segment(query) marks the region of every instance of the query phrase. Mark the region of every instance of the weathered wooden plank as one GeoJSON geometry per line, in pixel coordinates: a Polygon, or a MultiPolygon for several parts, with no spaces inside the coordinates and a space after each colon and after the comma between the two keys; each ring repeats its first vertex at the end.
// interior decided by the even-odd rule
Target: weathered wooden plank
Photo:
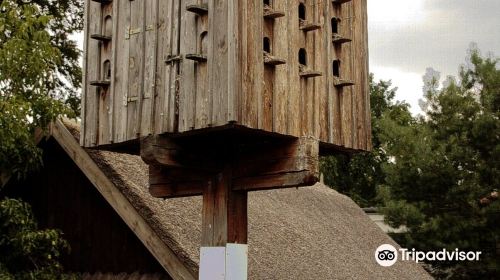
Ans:
{"type": "Polygon", "coordinates": [[[142,217],[128,200],[116,187],[84,150],[78,144],[62,122],[58,120],[51,127],[51,134],[87,177],[106,200],[137,236],[150,252],[174,279],[195,279],[194,273],[187,268],[169,246],[167,246],[142,217]]]}
{"type": "MultiPolygon", "coordinates": [[[[344,144],[343,138],[344,136],[342,126],[343,125],[342,118],[342,108],[343,100],[342,88],[335,88],[333,80],[330,80],[329,83],[331,97],[330,118],[330,123],[332,124],[331,131],[333,143],[340,146],[344,144]]],[[[331,58],[329,62],[331,66],[333,61],[341,58],[342,46],[330,44],[332,52],[331,58]]],[[[340,5],[335,5],[331,11],[331,17],[341,17],[340,5]]],[[[333,72],[330,68],[330,72],[333,77],[333,72]]]]}
{"type": "Polygon", "coordinates": [[[314,61],[316,70],[321,71],[323,75],[314,79],[314,91],[312,115],[312,135],[321,140],[321,127],[325,122],[324,116],[321,109],[325,101],[326,94],[325,89],[325,83],[328,77],[326,74],[326,67],[328,59],[325,55],[326,51],[324,34],[328,33],[329,21],[325,19],[325,15],[324,10],[326,10],[329,4],[326,2],[319,2],[314,6],[314,10],[316,21],[321,27],[320,31],[314,33],[314,44],[313,46],[315,57],[314,61]]]}
{"type": "Polygon", "coordinates": [[[155,106],[155,112],[154,133],[161,133],[165,131],[165,128],[168,121],[168,103],[170,92],[170,75],[171,63],[166,64],[165,60],[167,57],[172,55],[171,29],[172,23],[174,1],[159,1],[158,12],[159,16],[158,21],[158,50],[156,74],[155,106]]]}
{"type": "MultiPolygon", "coordinates": [[[[210,124],[211,108],[209,92],[208,77],[209,77],[208,70],[208,62],[203,63],[198,63],[196,70],[196,87],[195,110],[196,114],[195,121],[195,128],[197,129],[206,127],[210,124]]],[[[208,33],[208,16],[197,17],[198,33],[198,52],[207,56],[211,48],[212,41],[210,41],[208,33]]],[[[210,56],[207,60],[211,60],[210,56]]]]}
{"type": "MultiPolygon", "coordinates": [[[[94,146],[98,144],[99,132],[99,95],[100,89],[91,85],[89,92],[88,90],[87,101],[86,127],[88,128],[88,133],[86,133],[86,141],[88,146],[94,146]]],[[[88,73],[88,82],[98,80],[100,79],[100,57],[101,55],[98,41],[89,38],[88,53],[89,60],[87,61],[88,73]]],[[[89,34],[97,34],[101,32],[101,17],[102,13],[100,4],[96,3],[91,3],[90,7],[91,9],[89,23],[89,34]]]]}
{"type": "Polygon", "coordinates": [[[355,48],[354,67],[356,75],[354,79],[356,83],[354,88],[356,95],[356,103],[357,107],[356,111],[357,119],[358,149],[369,150],[371,149],[371,117],[369,97],[368,43],[367,16],[367,1],[361,1],[353,2],[354,8],[354,25],[353,44],[355,48]]]}
{"type": "Polygon", "coordinates": [[[127,140],[127,102],[126,102],[129,90],[128,86],[129,68],[129,44],[128,33],[130,29],[130,1],[116,1],[114,4],[117,13],[114,18],[115,28],[117,32],[113,42],[116,48],[115,55],[115,63],[114,67],[115,71],[113,83],[114,83],[114,94],[115,92],[113,108],[114,122],[114,138],[115,142],[122,142],[127,140]]]}
{"type": "MultiPolygon", "coordinates": [[[[289,57],[288,42],[287,44],[289,26],[286,17],[274,19],[273,30],[273,35],[274,39],[272,43],[273,47],[273,55],[284,59],[288,63],[282,67],[275,67],[274,71],[275,79],[273,91],[273,131],[278,133],[285,134],[287,133],[287,124],[288,118],[287,111],[288,95],[290,90],[289,87],[288,67],[290,67],[290,59],[297,59],[294,57],[289,57]]],[[[282,11],[286,14],[288,14],[289,5],[287,5],[287,1],[274,1],[273,6],[274,10],[282,11]]]]}
{"type": "Polygon", "coordinates": [[[128,72],[128,83],[129,93],[127,97],[127,109],[128,113],[127,120],[127,139],[134,139],[138,136],[142,103],[144,92],[143,93],[144,77],[144,56],[145,12],[145,1],[131,1],[131,17],[129,37],[130,44],[128,72]]]}
{"type": "MultiPolygon", "coordinates": [[[[197,66],[199,63],[192,60],[183,59],[181,66],[181,70],[180,77],[182,77],[182,82],[180,83],[179,110],[179,131],[182,132],[190,130],[195,127],[195,105],[197,77],[196,72],[197,66]]],[[[180,53],[185,55],[198,53],[197,46],[198,37],[197,34],[197,15],[190,12],[186,12],[186,7],[197,3],[197,0],[187,0],[181,2],[181,22],[180,53]]]]}
{"type": "MultiPolygon", "coordinates": [[[[110,142],[112,125],[110,116],[112,104],[112,94],[111,87],[101,87],[99,90],[99,133],[98,144],[109,144],[110,142]]],[[[100,46],[99,75],[98,80],[106,81],[110,81],[112,76],[111,69],[111,63],[113,55],[113,45],[111,41],[100,42],[100,46]]],[[[101,19],[100,17],[101,25],[99,34],[108,35],[113,32],[108,29],[112,30],[112,26],[106,26],[112,23],[113,8],[111,5],[101,6],[101,19]],[[109,18],[111,18],[111,22],[109,22],[109,18]]]]}
{"type": "Polygon", "coordinates": [[[156,72],[158,57],[158,16],[159,0],[145,0],[146,9],[145,24],[145,56],[144,79],[144,92],[141,116],[140,117],[140,135],[145,136],[153,133],[154,113],[154,105],[156,85],[156,72]]]}
{"type": "Polygon", "coordinates": [[[84,50],[83,54],[82,81],[82,94],[81,98],[83,102],[82,101],[81,108],[81,124],[80,145],[84,146],[87,145],[86,140],[87,129],[88,130],[86,117],[87,113],[87,100],[88,92],[86,92],[92,88],[88,85],[88,81],[90,80],[88,68],[88,63],[89,57],[88,55],[89,47],[90,13],[90,9],[91,1],[86,1],[84,9],[84,41],[83,46],[84,50]]]}
{"type": "MultiPolygon", "coordinates": [[[[263,73],[263,88],[262,105],[261,103],[262,111],[262,128],[267,131],[273,131],[273,115],[274,107],[273,109],[274,101],[274,86],[276,77],[275,72],[277,67],[270,65],[265,65],[263,73]]],[[[266,20],[262,16],[263,26],[263,37],[269,41],[265,43],[269,45],[269,53],[272,54],[274,42],[273,30],[274,20],[266,20]]],[[[264,41],[261,44],[261,52],[264,52],[263,47],[264,41]]]]}
{"type": "Polygon", "coordinates": [[[319,117],[318,115],[319,131],[318,138],[323,142],[330,143],[331,131],[332,127],[329,118],[331,109],[330,98],[333,94],[330,90],[328,81],[331,79],[332,75],[330,67],[331,51],[329,38],[331,38],[330,18],[330,4],[325,1],[321,7],[320,5],[320,13],[322,14],[324,23],[323,24],[324,32],[322,33],[318,43],[318,47],[321,48],[323,62],[321,70],[325,74],[321,84],[317,88],[320,92],[319,96],[317,100],[319,104],[319,117]]]}
{"type": "Polygon", "coordinates": [[[230,48],[236,48],[234,36],[234,27],[229,27],[229,17],[234,18],[233,9],[229,10],[228,0],[221,0],[219,1],[209,1],[209,30],[208,35],[212,43],[209,52],[209,56],[213,59],[208,61],[209,75],[209,90],[211,94],[212,102],[212,112],[211,121],[212,125],[225,125],[228,121],[229,108],[235,106],[228,104],[234,102],[234,97],[229,98],[237,93],[234,90],[234,83],[228,80],[235,77],[235,73],[229,73],[231,65],[235,66],[234,62],[229,62],[229,55],[234,59],[235,50],[230,50],[230,48]]]}
{"type": "Polygon", "coordinates": [[[368,35],[368,9],[366,0],[361,0],[362,9],[360,14],[363,18],[363,41],[364,39],[363,48],[363,69],[360,71],[364,71],[364,80],[359,83],[365,86],[363,92],[365,100],[365,122],[366,144],[366,148],[369,152],[373,149],[372,138],[371,113],[370,95],[369,76],[370,71],[369,68],[369,58],[368,35]]]}
{"type": "Polygon", "coordinates": [[[246,126],[254,128],[258,128],[262,126],[260,117],[262,109],[260,106],[262,98],[263,59],[262,52],[262,18],[257,18],[256,14],[259,8],[262,8],[262,3],[258,1],[249,1],[242,1],[246,4],[242,12],[242,21],[240,22],[243,26],[242,41],[243,60],[242,58],[243,67],[242,76],[244,86],[241,96],[241,104],[242,108],[241,119],[241,123],[246,126]]]}
{"type": "MultiPolygon", "coordinates": [[[[120,95],[116,93],[116,82],[114,78],[117,74],[117,52],[120,47],[116,44],[119,40],[118,36],[119,32],[118,30],[119,21],[118,23],[119,15],[118,17],[119,9],[119,3],[112,5],[111,12],[111,35],[115,34],[115,38],[112,42],[111,56],[110,67],[111,75],[110,79],[111,84],[109,92],[110,96],[109,105],[109,136],[108,143],[114,143],[116,130],[115,123],[116,121],[115,108],[116,98],[120,95]]],[[[120,103],[120,99],[118,99],[118,103],[120,103]]],[[[110,31],[106,31],[107,34],[110,31]]]]}
{"type": "Polygon", "coordinates": [[[253,191],[274,189],[283,188],[288,188],[306,186],[310,186],[314,184],[318,181],[319,174],[309,171],[300,171],[302,172],[282,173],[265,175],[253,177],[249,177],[241,178],[233,180],[233,190],[243,191],[253,191]]]}
{"type": "MultiPolygon", "coordinates": [[[[344,87],[340,90],[341,100],[341,130],[343,143],[342,146],[349,148],[353,148],[354,133],[353,132],[353,94],[352,87],[344,87]]],[[[341,63],[340,72],[341,79],[352,79],[352,43],[348,43],[341,46],[340,59],[341,63]]],[[[344,30],[343,31],[347,36],[352,37],[352,21],[351,6],[349,2],[347,5],[342,5],[340,11],[344,30]]]]}
{"type": "MultiPolygon", "coordinates": [[[[179,94],[179,86],[180,60],[176,59],[169,63],[170,64],[167,68],[167,73],[169,82],[168,103],[167,102],[168,119],[161,132],[178,132],[179,94]]],[[[181,55],[180,50],[180,23],[181,19],[179,17],[181,0],[174,0],[172,8],[171,27],[170,25],[171,31],[170,40],[171,44],[170,57],[178,57],[181,55]]]]}
{"type": "Polygon", "coordinates": [[[289,89],[287,115],[289,116],[288,123],[288,134],[297,136],[300,135],[300,97],[301,91],[296,89],[300,89],[299,64],[298,58],[300,45],[300,36],[303,36],[298,24],[298,20],[299,16],[297,7],[299,3],[295,0],[288,0],[288,5],[290,8],[288,11],[288,15],[287,19],[289,28],[288,33],[288,51],[289,55],[288,68],[288,73],[289,89]]]}
{"type": "Polygon", "coordinates": [[[223,120],[225,123],[230,122],[237,121],[237,113],[238,99],[241,92],[241,77],[239,74],[239,70],[241,67],[241,62],[239,53],[240,35],[239,18],[240,12],[240,1],[228,1],[227,7],[228,9],[228,66],[227,73],[228,77],[227,92],[226,94],[227,98],[227,112],[223,120]]]}

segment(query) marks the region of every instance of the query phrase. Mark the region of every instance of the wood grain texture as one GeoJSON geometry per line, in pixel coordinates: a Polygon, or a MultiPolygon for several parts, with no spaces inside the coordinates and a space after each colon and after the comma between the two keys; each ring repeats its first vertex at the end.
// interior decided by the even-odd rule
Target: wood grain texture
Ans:
{"type": "MultiPolygon", "coordinates": [[[[196,97],[197,73],[196,73],[198,62],[184,58],[181,63],[180,70],[180,76],[183,79],[179,81],[179,119],[178,130],[181,132],[190,130],[195,127],[195,112],[196,106],[194,106],[196,97]]],[[[188,54],[197,54],[197,36],[197,20],[198,16],[193,13],[183,13],[181,17],[181,29],[180,46],[180,53],[185,55],[188,54]]],[[[187,0],[181,2],[180,10],[185,11],[187,6],[196,4],[197,0],[187,0]]]]}
{"type": "MultiPolygon", "coordinates": [[[[294,136],[315,136],[327,147],[345,150],[369,150],[371,146],[368,84],[367,15],[366,1],[350,1],[340,4],[331,1],[303,0],[272,1],[266,8],[262,1],[196,0],[143,0],[139,1],[118,1],[112,3],[113,30],[110,42],[101,44],[113,46],[110,50],[99,46],[95,40],[86,40],[84,75],[85,79],[84,102],[82,106],[83,126],[83,146],[93,146],[124,142],[155,134],[188,132],[192,130],[215,128],[234,123],[253,129],[294,136]],[[112,60],[112,77],[110,86],[90,87],[89,81],[102,77],[101,64],[108,59],[112,60]],[[340,60],[340,75],[334,76],[333,63],[340,60]],[[338,19],[339,31],[333,33],[332,18],[338,19]],[[299,53],[303,49],[306,62],[299,63],[299,53]],[[304,12],[303,19],[299,19],[299,7],[302,3],[304,12]],[[269,48],[264,55],[264,38],[269,41],[269,48]],[[334,35],[342,37],[347,40],[334,40],[334,35]],[[202,9],[188,9],[193,6],[206,7],[202,9]]],[[[86,29],[87,36],[100,30],[104,11],[101,4],[87,0],[86,29]]]]}
{"type": "Polygon", "coordinates": [[[145,0],[145,44],[144,79],[142,105],[141,103],[140,128],[139,133],[141,136],[152,135],[154,122],[154,108],[156,85],[156,72],[158,60],[158,22],[159,0],[145,0]]]}
{"type": "Polygon", "coordinates": [[[174,279],[196,279],[191,271],[185,267],[181,260],[177,256],[160,238],[140,215],[126,198],[114,185],[90,157],[78,144],[73,137],[73,135],[69,132],[61,121],[57,121],[51,128],[51,134],[83,172],[105,199],[109,203],[155,257],[174,279]]]}

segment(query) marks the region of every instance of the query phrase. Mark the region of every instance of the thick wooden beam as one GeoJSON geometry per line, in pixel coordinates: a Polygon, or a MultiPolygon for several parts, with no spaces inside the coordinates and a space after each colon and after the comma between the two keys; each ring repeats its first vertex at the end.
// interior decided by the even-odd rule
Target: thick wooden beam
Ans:
{"type": "Polygon", "coordinates": [[[302,137],[290,141],[273,143],[258,149],[247,149],[239,156],[235,162],[235,169],[233,175],[233,190],[243,190],[250,191],[267,189],[306,186],[316,183],[319,179],[319,162],[318,158],[319,150],[319,144],[316,138],[302,137]]]}
{"type": "Polygon", "coordinates": [[[248,222],[247,217],[247,192],[234,191],[231,189],[232,181],[231,175],[232,171],[230,166],[215,176],[215,177],[205,188],[203,194],[202,229],[202,247],[217,247],[224,246],[229,243],[247,244],[247,226],[248,222]]]}
{"type": "Polygon", "coordinates": [[[194,147],[184,147],[177,142],[176,140],[169,137],[156,135],[146,137],[141,140],[141,157],[147,164],[162,166],[171,168],[188,169],[194,169],[210,171],[216,171],[220,170],[219,160],[209,151],[204,152],[194,147]]]}
{"type": "Polygon", "coordinates": [[[212,178],[213,177],[202,172],[192,172],[191,170],[181,169],[170,169],[155,165],[149,165],[149,190],[152,196],[162,198],[172,198],[181,197],[202,195],[204,189],[212,178]]]}
{"type": "Polygon", "coordinates": [[[301,172],[283,173],[273,174],[250,177],[246,177],[233,180],[233,190],[238,191],[242,190],[247,191],[254,191],[284,188],[300,187],[309,186],[313,185],[318,182],[318,177],[317,173],[308,171],[299,171],[301,172]]]}
{"type": "Polygon", "coordinates": [[[141,156],[150,166],[150,191],[153,196],[167,198],[200,195],[213,178],[224,172],[225,168],[231,168],[230,185],[231,189],[249,191],[306,186],[316,183],[319,179],[319,141],[313,137],[290,138],[266,138],[251,141],[244,139],[237,141],[224,139],[196,142],[184,141],[163,136],[150,136],[141,141],[141,156]]]}

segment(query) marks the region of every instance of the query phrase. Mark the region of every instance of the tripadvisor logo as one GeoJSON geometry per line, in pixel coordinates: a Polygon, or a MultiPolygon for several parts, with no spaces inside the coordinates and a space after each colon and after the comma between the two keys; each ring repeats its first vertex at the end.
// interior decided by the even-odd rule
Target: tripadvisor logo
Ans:
{"type": "Polygon", "coordinates": [[[394,265],[397,261],[398,257],[398,253],[395,247],[389,244],[382,244],[384,245],[379,246],[375,252],[375,258],[378,264],[382,266],[387,267],[394,265]]]}
{"type": "Polygon", "coordinates": [[[450,251],[443,249],[439,251],[428,251],[430,252],[417,251],[414,249],[410,250],[403,248],[397,249],[393,246],[389,244],[383,244],[376,249],[375,254],[375,259],[380,266],[389,267],[395,264],[398,260],[398,254],[400,257],[401,261],[413,261],[417,263],[424,261],[479,261],[482,252],[478,251],[474,252],[471,251],[467,252],[457,249],[450,251]]]}

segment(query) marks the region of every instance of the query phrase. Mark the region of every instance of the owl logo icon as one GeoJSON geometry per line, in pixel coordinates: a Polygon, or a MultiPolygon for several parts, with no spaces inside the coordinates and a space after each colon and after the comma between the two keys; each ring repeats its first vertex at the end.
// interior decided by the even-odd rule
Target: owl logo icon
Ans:
{"type": "Polygon", "coordinates": [[[389,267],[393,265],[397,262],[397,249],[393,246],[389,244],[383,244],[376,249],[375,254],[375,259],[378,264],[385,267],[389,267]]]}

